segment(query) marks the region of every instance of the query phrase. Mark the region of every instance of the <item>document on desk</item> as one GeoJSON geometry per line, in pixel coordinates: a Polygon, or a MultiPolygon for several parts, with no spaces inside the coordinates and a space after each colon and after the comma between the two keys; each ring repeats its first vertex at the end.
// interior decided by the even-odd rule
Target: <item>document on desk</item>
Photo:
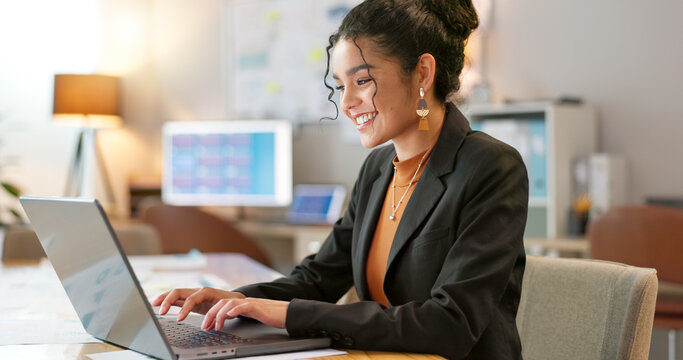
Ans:
{"type": "MultiPolygon", "coordinates": [[[[239,358],[241,360],[285,360],[306,359],[347,354],[348,352],[331,349],[320,349],[316,350],[305,351],[268,355],[239,358]]],[[[121,350],[123,351],[104,352],[93,354],[87,354],[86,356],[94,360],[133,360],[152,359],[154,358],[129,350],[121,350]]]]}

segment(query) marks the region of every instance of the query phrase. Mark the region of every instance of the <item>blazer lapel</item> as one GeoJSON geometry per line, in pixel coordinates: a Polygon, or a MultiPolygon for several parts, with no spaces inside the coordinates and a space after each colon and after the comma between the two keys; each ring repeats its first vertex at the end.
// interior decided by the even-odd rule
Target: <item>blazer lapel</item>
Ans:
{"type": "Polygon", "coordinates": [[[467,133],[470,129],[468,121],[453,104],[447,103],[447,112],[441,132],[424,171],[421,176],[402,216],[391,247],[387,265],[387,273],[389,273],[392,263],[401,249],[412,239],[415,232],[438,202],[446,188],[439,177],[454,171],[456,154],[463,142],[467,133]]]}
{"type": "Polygon", "coordinates": [[[374,181],[363,217],[362,226],[359,233],[358,245],[354,254],[354,259],[353,263],[357,265],[354,270],[355,284],[362,284],[361,288],[357,288],[359,299],[369,299],[369,293],[366,278],[366,272],[367,258],[370,246],[372,242],[386,194],[386,190],[392,178],[392,165],[391,160],[395,155],[395,151],[392,156],[387,159],[386,164],[381,166],[380,171],[380,176],[374,181]]]}

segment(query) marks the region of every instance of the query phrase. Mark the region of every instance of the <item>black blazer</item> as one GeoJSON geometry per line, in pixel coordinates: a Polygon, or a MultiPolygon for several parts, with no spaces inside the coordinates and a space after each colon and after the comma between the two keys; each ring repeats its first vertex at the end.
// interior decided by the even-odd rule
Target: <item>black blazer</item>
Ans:
{"type": "Polygon", "coordinates": [[[366,281],[366,260],[385,195],[393,173],[392,160],[396,153],[392,145],[373,150],[362,166],[345,215],[337,223],[317,254],[307,257],[289,276],[272,282],[247,286],[236,290],[252,297],[291,300],[287,313],[286,328],[291,336],[331,336],[334,346],[358,349],[434,353],[453,359],[521,359],[521,347],[515,319],[520,297],[525,258],[523,239],[528,203],[528,181],[526,169],[518,152],[511,147],[480,132],[473,132],[464,116],[451,104],[447,104],[447,113],[439,138],[402,216],[390,251],[384,288],[390,307],[386,308],[370,299],[366,281]],[[354,284],[361,302],[345,305],[334,305],[336,301],[354,284]]]}

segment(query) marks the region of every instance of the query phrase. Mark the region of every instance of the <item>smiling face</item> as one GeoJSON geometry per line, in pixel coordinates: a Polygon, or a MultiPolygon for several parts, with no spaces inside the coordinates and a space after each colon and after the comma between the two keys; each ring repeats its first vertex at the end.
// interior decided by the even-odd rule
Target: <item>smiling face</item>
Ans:
{"type": "Polygon", "coordinates": [[[405,75],[398,62],[379,53],[372,42],[362,38],[358,38],[355,45],[351,39],[340,39],[335,45],[331,59],[334,79],[340,92],[340,102],[342,111],[353,121],[360,134],[363,146],[370,149],[392,139],[396,143],[408,141],[417,136],[418,118],[416,114],[416,108],[419,97],[418,78],[413,74],[405,75]],[[358,48],[362,48],[362,56],[358,48]]]}

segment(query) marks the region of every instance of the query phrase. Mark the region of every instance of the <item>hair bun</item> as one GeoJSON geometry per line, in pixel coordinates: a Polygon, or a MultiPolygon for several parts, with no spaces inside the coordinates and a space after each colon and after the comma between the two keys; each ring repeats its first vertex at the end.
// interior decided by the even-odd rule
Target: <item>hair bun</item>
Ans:
{"type": "Polygon", "coordinates": [[[478,17],[474,6],[471,0],[421,0],[424,8],[438,17],[443,23],[449,31],[452,31],[453,35],[465,39],[478,27],[479,23],[478,17]]]}

